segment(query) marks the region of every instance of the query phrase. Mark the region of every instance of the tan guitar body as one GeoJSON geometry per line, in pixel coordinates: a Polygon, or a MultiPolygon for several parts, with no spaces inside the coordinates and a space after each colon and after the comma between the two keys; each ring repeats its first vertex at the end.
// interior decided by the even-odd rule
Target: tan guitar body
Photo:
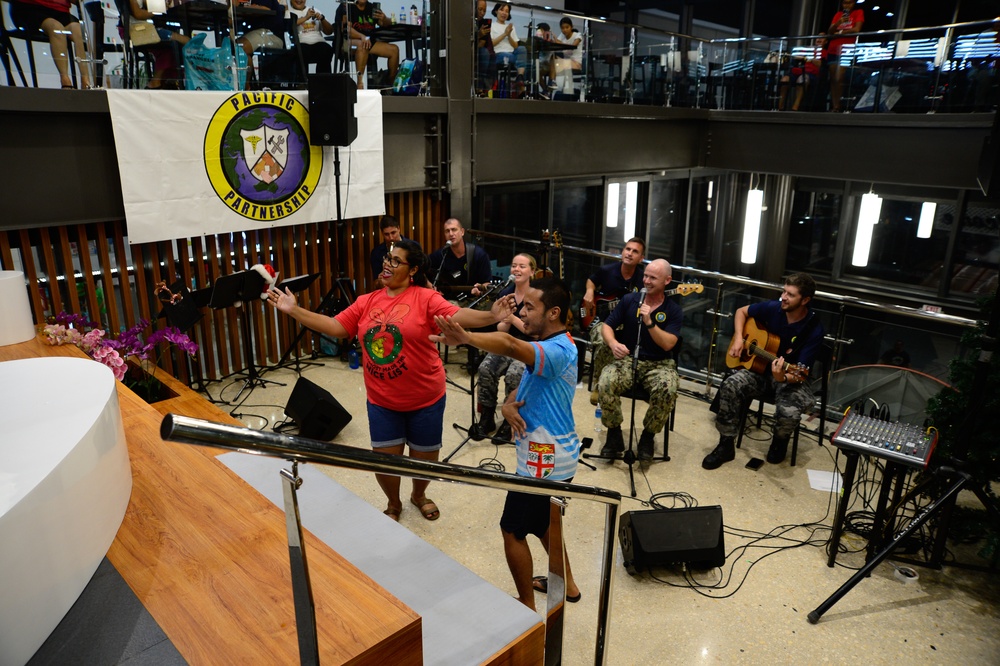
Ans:
{"type": "Polygon", "coordinates": [[[780,345],[780,338],[757,326],[754,319],[748,318],[744,324],[743,339],[743,348],[739,358],[735,358],[727,354],[726,359],[727,367],[732,368],[742,367],[759,374],[765,374],[772,361],[756,353],[762,350],[771,356],[771,360],[776,355],[780,345]]]}

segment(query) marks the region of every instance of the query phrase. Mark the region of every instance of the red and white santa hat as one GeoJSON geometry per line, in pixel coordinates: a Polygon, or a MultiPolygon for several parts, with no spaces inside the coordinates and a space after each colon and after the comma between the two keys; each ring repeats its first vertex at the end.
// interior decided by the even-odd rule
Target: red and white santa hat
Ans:
{"type": "Polygon", "coordinates": [[[270,264],[256,264],[251,267],[251,269],[257,272],[263,277],[265,284],[262,288],[262,292],[260,296],[261,300],[267,300],[269,289],[277,283],[279,273],[275,271],[270,264]]]}

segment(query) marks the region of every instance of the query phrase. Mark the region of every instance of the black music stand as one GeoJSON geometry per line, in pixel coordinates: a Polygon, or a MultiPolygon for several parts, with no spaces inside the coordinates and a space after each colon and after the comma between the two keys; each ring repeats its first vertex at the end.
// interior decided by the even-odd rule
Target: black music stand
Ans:
{"type": "MultiPolygon", "coordinates": [[[[287,367],[292,367],[300,377],[302,366],[319,366],[323,364],[310,361],[301,361],[298,349],[299,341],[309,329],[300,325],[298,333],[286,349],[276,365],[263,369],[267,371],[287,367]],[[289,360],[289,356],[294,352],[294,361],[289,360]]],[[[287,289],[295,294],[302,292],[320,277],[320,273],[314,273],[285,279],[275,287],[282,293],[287,289]]],[[[325,314],[323,308],[331,294],[327,294],[318,311],[325,314]]]]}
{"type": "MultiPolygon", "coordinates": [[[[179,294],[180,298],[173,301],[161,300],[163,307],[156,318],[164,318],[168,325],[186,333],[205,316],[200,310],[208,305],[213,290],[211,288],[191,291],[187,288],[182,280],[178,280],[168,286],[172,296],[179,294]]],[[[207,385],[215,380],[205,380],[202,374],[200,361],[194,360],[185,354],[185,359],[189,366],[191,378],[191,389],[208,394],[207,385]]]]}
{"type": "Polygon", "coordinates": [[[257,271],[247,270],[218,278],[215,282],[210,302],[212,309],[220,309],[240,305],[242,310],[241,324],[244,352],[247,363],[246,372],[247,378],[233,401],[237,402],[244,391],[269,384],[285,387],[285,383],[262,379],[257,369],[254,352],[251,325],[252,310],[247,307],[247,303],[258,300],[265,284],[264,279],[257,271]]]}

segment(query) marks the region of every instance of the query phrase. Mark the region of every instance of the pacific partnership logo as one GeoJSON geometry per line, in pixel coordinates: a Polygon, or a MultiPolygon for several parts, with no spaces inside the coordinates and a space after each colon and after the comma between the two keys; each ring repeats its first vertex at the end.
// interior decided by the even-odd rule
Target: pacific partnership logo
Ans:
{"type": "Polygon", "coordinates": [[[245,92],[232,95],[217,109],[207,127],[204,144],[204,161],[208,177],[216,194],[227,207],[246,218],[263,222],[281,219],[298,211],[314,194],[322,172],[323,163],[322,146],[310,146],[306,129],[308,125],[308,108],[290,95],[270,92],[245,92]]]}

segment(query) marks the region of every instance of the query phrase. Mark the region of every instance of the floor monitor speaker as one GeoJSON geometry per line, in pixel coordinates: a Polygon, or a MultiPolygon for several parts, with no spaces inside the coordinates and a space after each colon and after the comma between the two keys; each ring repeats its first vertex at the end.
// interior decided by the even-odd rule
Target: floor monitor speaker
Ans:
{"type": "Polygon", "coordinates": [[[355,105],[357,101],[357,84],[348,74],[310,74],[308,78],[310,141],[311,145],[349,146],[358,136],[358,123],[355,113],[355,105]]]}
{"type": "Polygon", "coordinates": [[[299,436],[330,442],[352,419],[352,415],[326,390],[301,376],[294,387],[284,413],[299,425],[299,436]]]}
{"type": "Polygon", "coordinates": [[[619,537],[623,555],[623,563],[628,573],[634,575],[639,569],[683,563],[697,569],[719,567],[725,563],[722,510],[720,506],[666,509],[626,512],[621,519],[619,537]]]}

